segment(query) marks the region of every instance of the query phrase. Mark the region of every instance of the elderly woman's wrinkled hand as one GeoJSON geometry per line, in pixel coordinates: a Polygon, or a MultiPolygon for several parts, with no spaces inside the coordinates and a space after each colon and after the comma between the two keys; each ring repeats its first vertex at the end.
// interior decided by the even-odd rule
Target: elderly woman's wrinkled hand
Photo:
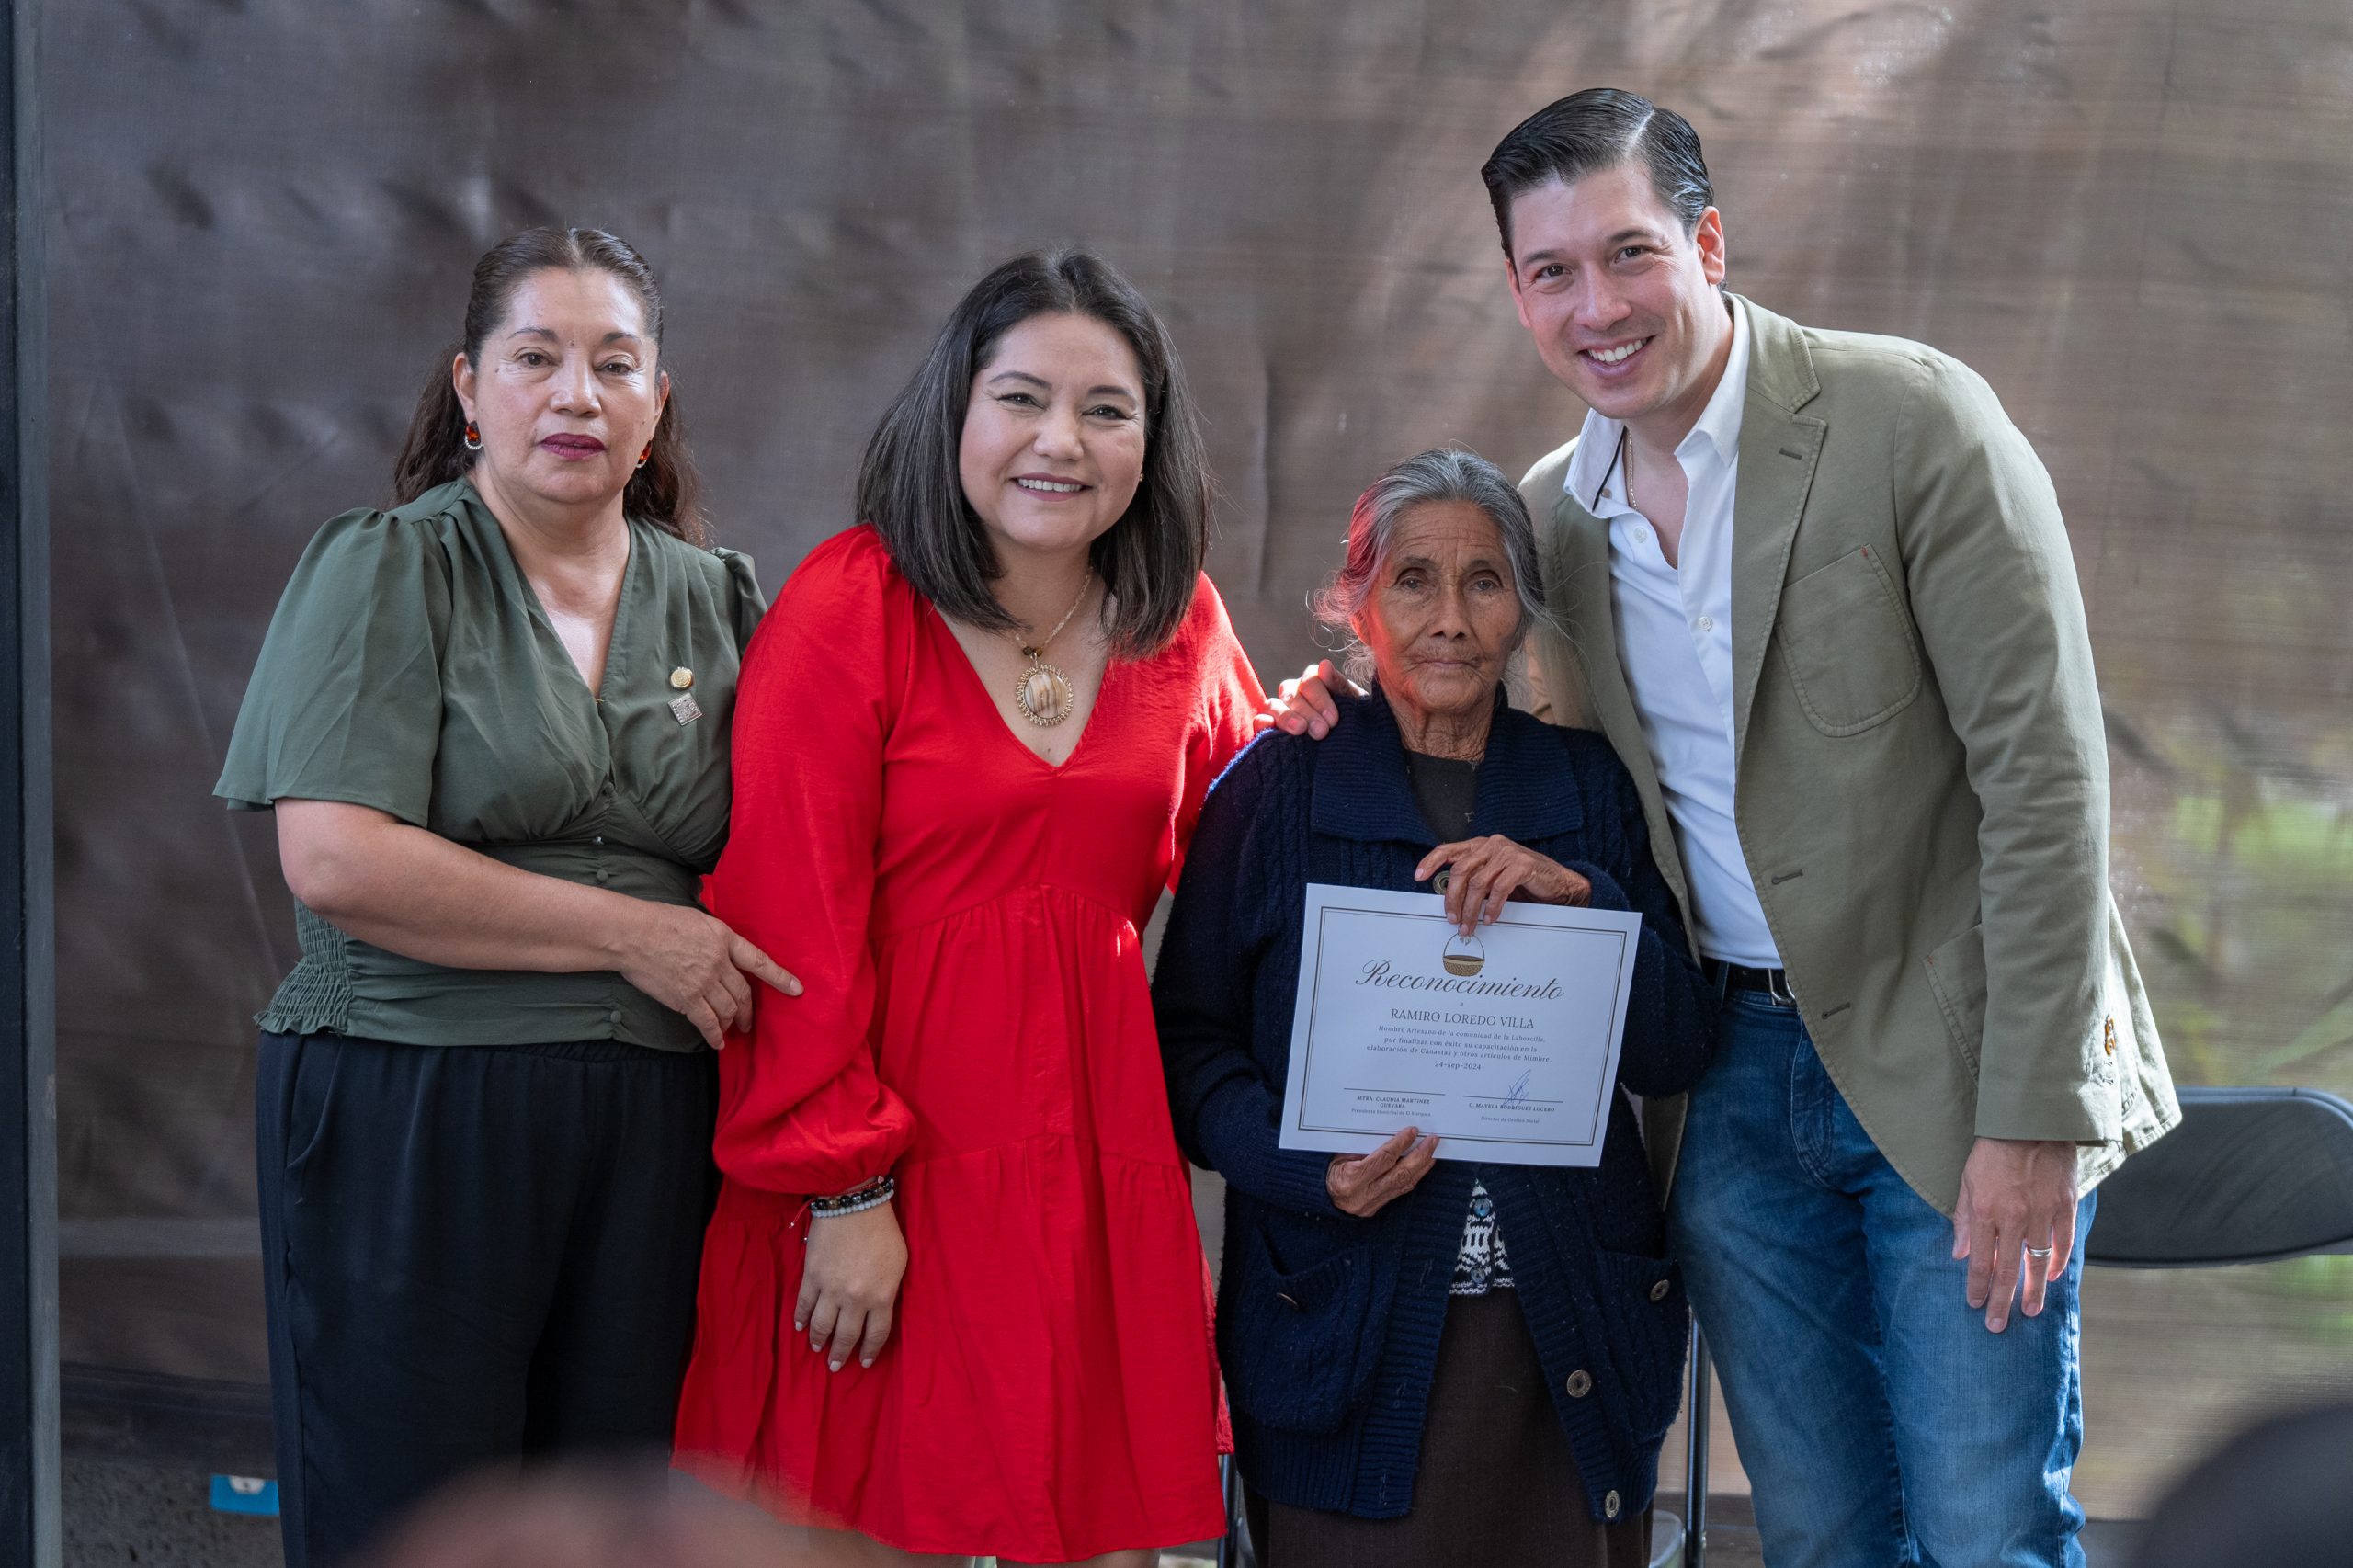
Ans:
{"type": "Polygon", "coordinates": [[[1336,1155],[1327,1166],[1326,1189],[1335,1205],[1344,1212],[1358,1218],[1370,1218],[1392,1201],[1413,1190],[1434,1165],[1438,1137],[1421,1138],[1416,1128],[1404,1128],[1379,1147],[1362,1156],[1336,1155]]]}
{"type": "Polygon", "coordinates": [[[1441,889],[1448,918],[1468,937],[1479,924],[1492,924],[1513,895],[1548,904],[1582,906],[1590,903],[1593,888],[1585,877],[1502,835],[1489,835],[1439,846],[1424,858],[1414,874],[1418,882],[1446,871],[1441,889]]]}

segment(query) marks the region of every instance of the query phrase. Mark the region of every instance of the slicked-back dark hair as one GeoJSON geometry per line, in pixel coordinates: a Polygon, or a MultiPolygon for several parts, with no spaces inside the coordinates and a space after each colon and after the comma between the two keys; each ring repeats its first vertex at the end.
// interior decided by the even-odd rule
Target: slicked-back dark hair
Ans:
{"type": "Polygon", "coordinates": [[[1108,589],[1102,619],[1111,647],[1122,656],[1141,656],[1165,645],[1189,611],[1207,551],[1213,492],[1194,404],[1165,326],[1141,293],[1105,261],[1081,247],[1017,256],[983,277],[954,308],[922,365],[886,410],[866,448],[857,489],[857,515],[878,528],[901,572],[947,616],[989,631],[1019,629],[991,589],[999,569],[982,524],[963,492],[960,465],[961,438],[974,378],[1013,328],[1040,315],[1076,314],[1098,321],[1120,334],[1135,354],[1143,380],[1145,452],[1138,490],[1125,515],[1091,547],[1092,564],[1108,589]]]}
{"type": "MultiPolygon", "coordinates": [[[[463,444],[466,417],[452,383],[450,362],[461,352],[479,369],[483,342],[507,317],[515,294],[528,277],[543,270],[606,272],[626,285],[641,305],[645,333],[659,350],[665,326],[662,296],[653,270],[641,254],[616,235],[596,229],[540,227],[519,232],[492,247],[475,263],[460,345],[443,352],[424,388],[393,475],[395,506],[469,472],[477,454],[463,444]]],[[[695,545],[708,545],[710,537],[701,505],[699,478],[685,437],[676,376],[654,431],[647,461],[634,472],[623,491],[623,510],[695,545]]]]}
{"type": "Polygon", "coordinates": [[[1687,119],[1634,93],[1614,88],[1589,88],[1559,99],[1526,119],[1499,142],[1482,169],[1506,256],[1512,256],[1511,205],[1518,197],[1555,181],[1570,185],[1589,175],[1639,160],[1645,165],[1655,192],[1690,236],[1715,199],[1698,135],[1687,119]]]}

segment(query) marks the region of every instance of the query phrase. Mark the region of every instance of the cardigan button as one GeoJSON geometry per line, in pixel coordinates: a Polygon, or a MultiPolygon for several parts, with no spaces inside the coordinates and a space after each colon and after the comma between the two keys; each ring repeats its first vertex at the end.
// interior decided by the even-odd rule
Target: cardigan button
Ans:
{"type": "Polygon", "coordinates": [[[1582,1369],[1574,1371],[1566,1379],[1564,1386],[1567,1393],[1573,1398],[1582,1399],[1589,1393],[1592,1388],[1592,1379],[1589,1373],[1582,1369]]]}
{"type": "Polygon", "coordinates": [[[1604,1511],[1608,1519],[1614,1520],[1620,1517],[1621,1510],[1621,1500],[1619,1493],[1613,1489],[1606,1494],[1604,1501],[1604,1511]]]}
{"type": "Polygon", "coordinates": [[[1654,1302],[1664,1301],[1669,1293],[1671,1287],[1669,1279],[1662,1278],[1654,1283],[1649,1292],[1649,1299],[1654,1302]]]}

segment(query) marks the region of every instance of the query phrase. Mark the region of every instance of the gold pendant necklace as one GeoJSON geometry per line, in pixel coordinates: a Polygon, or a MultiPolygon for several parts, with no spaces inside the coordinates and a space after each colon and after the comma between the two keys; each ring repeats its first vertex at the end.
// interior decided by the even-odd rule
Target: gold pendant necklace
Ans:
{"type": "Polygon", "coordinates": [[[1075,709],[1074,692],[1065,673],[1044,660],[1044,653],[1083,604],[1092,582],[1091,567],[1076,599],[1050,633],[1036,645],[1023,644],[1020,651],[1029,663],[1013,692],[1017,705],[1025,719],[1034,726],[1044,728],[1061,724],[1075,709]]]}

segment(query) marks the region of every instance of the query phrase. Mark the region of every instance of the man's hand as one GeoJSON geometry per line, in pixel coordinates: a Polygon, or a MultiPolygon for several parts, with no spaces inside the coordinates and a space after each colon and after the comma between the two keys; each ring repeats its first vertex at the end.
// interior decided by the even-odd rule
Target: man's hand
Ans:
{"type": "Polygon", "coordinates": [[[1326,1187],[1332,1200],[1344,1213],[1369,1219],[1387,1204],[1411,1191],[1434,1165],[1437,1137],[1420,1138],[1416,1128],[1407,1127],[1363,1156],[1336,1155],[1327,1166],[1326,1187]]]}
{"type": "Polygon", "coordinates": [[[1972,1310],[1984,1309],[1988,1330],[1998,1334],[2006,1327],[2013,1298],[2023,1282],[2023,1312],[2031,1318],[2042,1311],[2047,1281],[2066,1270],[2076,1239],[2076,1147],[2073,1142],[2005,1140],[1979,1137],[1967,1158],[1955,1212],[1953,1257],[1969,1259],[1964,1297],[1972,1310]]]}
{"type": "Polygon", "coordinates": [[[1364,694],[1351,683],[1344,683],[1330,660],[1323,660],[1304,670],[1300,677],[1281,682],[1277,695],[1269,699],[1267,709],[1253,717],[1254,733],[1275,727],[1292,734],[1306,733],[1318,740],[1325,737],[1339,718],[1334,693],[1344,688],[1358,696],[1364,694]]]}

